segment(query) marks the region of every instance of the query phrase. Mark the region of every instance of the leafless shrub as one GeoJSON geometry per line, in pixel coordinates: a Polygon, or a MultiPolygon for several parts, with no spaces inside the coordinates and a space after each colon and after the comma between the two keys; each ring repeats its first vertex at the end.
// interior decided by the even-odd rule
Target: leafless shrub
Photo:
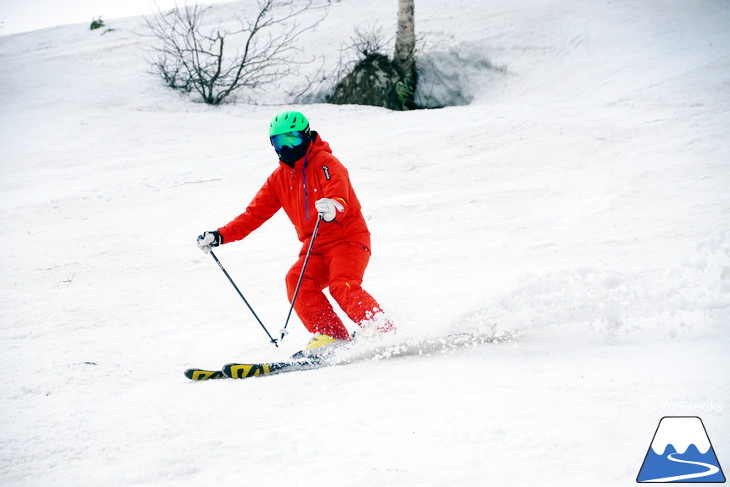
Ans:
{"type": "Polygon", "coordinates": [[[359,63],[372,55],[388,53],[388,45],[392,42],[393,37],[388,38],[383,34],[382,27],[376,24],[365,26],[357,27],[347,43],[341,43],[340,53],[336,63],[332,65],[324,56],[320,57],[318,68],[303,76],[302,81],[299,85],[286,93],[297,103],[313,103],[326,102],[338,81],[344,78],[359,63]]]}
{"type": "Polygon", "coordinates": [[[306,31],[313,28],[324,19],[325,14],[305,25],[300,25],[295,19],[305,11],[323,8],[315,5],[313,0],[259,0],[256,13],[251,19],[242,15],[235,19],[239,26],[230,30],[219,25],[206,30],[204,26],[204,16],[211,7],[202,8],[197,3],[175,8],[165,14],[159,10],[144,20],[150,32],[161,44],[154,49],[156,56],[149,60],[153,72],[161,77],[170,88],[186,93],[197,92],[206,104],[218,105],[224,102],[235,92],[243,88],[255,90],[294,73],[302,62],[296,43],[297,38],[306,31]]]}
{"type": "Polygon", "coordinates": [[[389,39],[385,37],[380,26],[372,25],[372,26],[361,28],[356,28],[354,34],[350,39],[351,45],[349,48],[355,50],[359,56],[358,61],[376,53],[387,54],[387,44],[392,41],[392,37],[389,39]]]}

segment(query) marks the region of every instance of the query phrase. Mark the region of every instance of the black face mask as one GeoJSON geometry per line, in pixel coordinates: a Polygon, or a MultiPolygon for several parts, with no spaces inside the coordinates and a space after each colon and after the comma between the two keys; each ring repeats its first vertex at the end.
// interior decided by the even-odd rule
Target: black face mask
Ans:
{"type": "Polygon", "coordinates": [[[282,147],[279,153],[277,153],[281,161],[293,169],[296,162],[304,157],[309,147],[310,143],[309,137],[305,137],[303,141],[300,145],[293,148],[286,147],[282,147]]]}

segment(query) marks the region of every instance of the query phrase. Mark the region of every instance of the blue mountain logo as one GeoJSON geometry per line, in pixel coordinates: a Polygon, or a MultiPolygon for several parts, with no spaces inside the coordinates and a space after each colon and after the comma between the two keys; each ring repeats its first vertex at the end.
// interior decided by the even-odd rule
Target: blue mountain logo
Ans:
{"type": "Polygon", "coordinates": [[[726,479],[721,468],[702,421],[699,417],[668,417],[663,417],[660,421],[637,478],[637,482],[644,483],[691,482],[714,483],[724,483],[726,479]]]}

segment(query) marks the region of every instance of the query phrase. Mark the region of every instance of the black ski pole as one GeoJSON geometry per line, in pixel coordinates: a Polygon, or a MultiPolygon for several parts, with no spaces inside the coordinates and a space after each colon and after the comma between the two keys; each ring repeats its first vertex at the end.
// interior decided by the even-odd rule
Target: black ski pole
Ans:
{"type": "Polygon", "coordinates": [[[322,215],[318,215],[317,221],[315,225],[302,268],[294,293],[292,299],[291,305],[284,326],[281,330],[281,336],[280,340],[283,340],[288,333],[287,328],[299,290],[304,275],[317,233],[319,225],[322,219],[322,215]]]}
{"type": "Polygon", "coordinates": [[[253,315],[266,333],[270,339],[273,344],[278,348],[278,344],[277,340],[273,338],[267,329],[264,325],[248,302],[234,282],[215,254],[211,249],[210,254],[223,272],[228,279],[253,315]]]}

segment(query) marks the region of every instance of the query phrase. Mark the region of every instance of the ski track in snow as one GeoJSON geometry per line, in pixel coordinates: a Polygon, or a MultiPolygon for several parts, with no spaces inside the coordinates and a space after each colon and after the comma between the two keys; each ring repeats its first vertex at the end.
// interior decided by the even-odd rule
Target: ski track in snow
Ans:
{"type": "MultiPolygon", "coordinates": [[[[154,41],[141,35],[141,18],[104,19],[113,31],[101,35],[82,24],[0,37],[0,169],[0,217],[5,245],[0,264],[0,482],[3,486],[258,485],[508,485],[612,486],[633,483],[657,420],[664,415],[701,415],[721,463],[730,450],[728,351],[730,344],[730,83],[730,5],[708,0],[478,2],[418,0],[415,26],[424,39],[421,64],[424,98],[456,107],[397,113],[369,106],[290,105],[284,92],[297,89],[320,63],[303,64],[301,73],[257,94],[257,103],[207,107],[167,89],[149,73],[144,59],[154,41]],[[348,168],[373,236],[373,257],[363,284],[400,323],[396,343],[368,349],[366,358],[347,365],[253,380],[189,383],[182,374],[187,367],[217,368],[230,361],[284,361],[309,338],[295,319],[280,349],[273,348],[218,268],[194,247],[197,234],[225,223],[241,212],[276,164],[265,130],[275,112],[300,108],[348,168]],[[443,347],[443,338],[455,334],[520,337],[481,346],[443,347]],[[398,343],[421,344],[398,357],[398,343]]],[[[278,214],[245,241],[221,248],[217,255],[266,325],[278,330],[288,308],[283,280],[300,247],[285,216],[278,214]]],[[[387,34],[395,29],[395,1],[373,0],[365,13],[350,0],[330,2],[327,19],[301,39],[304,56],[324,55],[332,68],[357,27],[379,24],[387,34]]],[[[232,26],[240,2],[213,6],[208,25],[232,26]]]]}

